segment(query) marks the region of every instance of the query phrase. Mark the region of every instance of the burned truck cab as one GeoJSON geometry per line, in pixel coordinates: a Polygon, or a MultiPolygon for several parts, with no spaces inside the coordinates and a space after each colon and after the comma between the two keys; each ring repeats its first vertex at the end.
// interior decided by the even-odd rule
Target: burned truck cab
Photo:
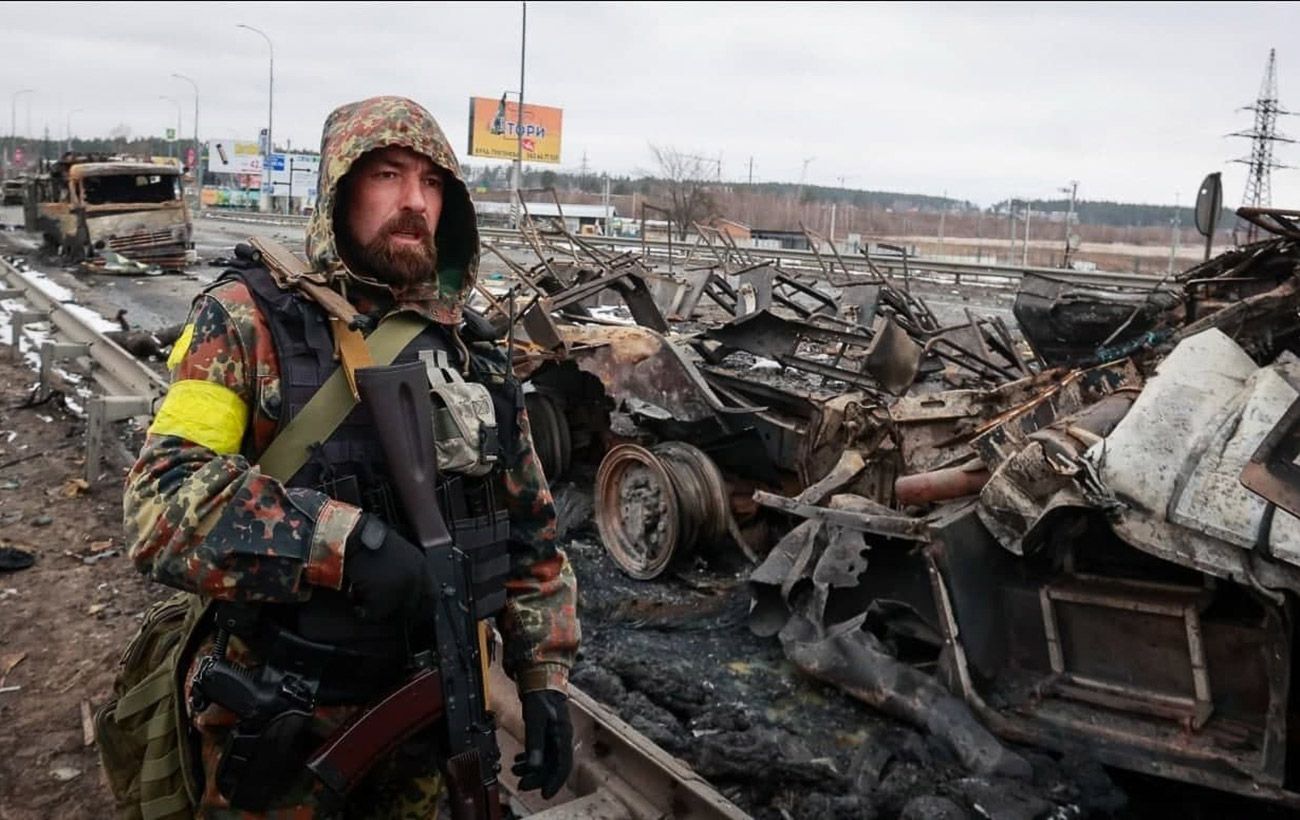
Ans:
{"type": "Polygon", "coordinates": [[[27,229],[42,235],[46,249],[71,262],[81,262],[93,267],[104,264],[106,254],[116,254],[139,263],[170,269],[183,269],[192,241],[191,217],[183,197],[182,168],[175,164],[104,157],[67,155],[34,183],[26,211],[27,229]]]}

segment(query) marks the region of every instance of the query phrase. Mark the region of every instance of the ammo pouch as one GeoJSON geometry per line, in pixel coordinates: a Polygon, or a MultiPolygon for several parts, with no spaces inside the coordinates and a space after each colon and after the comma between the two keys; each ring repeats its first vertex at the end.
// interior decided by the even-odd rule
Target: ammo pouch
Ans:
{"type": "Polygon", "coordinates": [[[150,607],[139,629],[122,654],[110,699],[95,712],[94,723],[101,762],[115,800],[117,817],[132,820],[169,820],[192,817],[202,789],[196,781],[197,762],[182,688],[183,664],[190,655],[206,605],[194,594],[179,593],[150,607]]]}
{"type": "Polygon", "coordinates": [[[438,469],[476,477],[485,475],[492,470],[500,457],[501,448],[495,411],[491,395],[484,385],[464,381],[455,368],[451,366],[444,351],[424,350],[419,353],[420,360],[424,363],[429,382],[434,409],[434,437],[438,469]]]}

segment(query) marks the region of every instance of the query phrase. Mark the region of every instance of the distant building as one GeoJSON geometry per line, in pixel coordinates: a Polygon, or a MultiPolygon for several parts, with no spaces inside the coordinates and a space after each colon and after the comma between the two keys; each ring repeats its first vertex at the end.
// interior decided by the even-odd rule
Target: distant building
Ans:
{"type": "Polygon", "coordinates": [[[767,248],[776,248],[794,250],[807,250],[811,247],[804,233],[800,231],[772,230],[763,229],[751,229],[751,239],[762,243],[755,246],[767,248]]]}
{"type": "MultiPolygon", "coordinates": [[[[607,211],[603,205],[563,204],[558,208],[554,202],[527,202],[527,213],[537,222],[563,217],[566,229],[575,234],[589,234],[610,235],[610,226],[606,225],[607,211]]],[[[497,202],[475,201],[479,224],[491,226],[508,226],[511,209],[510,202],[497,202]]],[[[618,221],[618,210],[612,206],[608,209],[608,218],[618,221]]]]}

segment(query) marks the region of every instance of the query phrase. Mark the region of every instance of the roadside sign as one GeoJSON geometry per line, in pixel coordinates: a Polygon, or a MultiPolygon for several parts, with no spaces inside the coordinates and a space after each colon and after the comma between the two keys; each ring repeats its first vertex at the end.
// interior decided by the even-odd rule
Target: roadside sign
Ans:
{"type": "Polygon", "coordinates": [[[14,151],[13,160],[15,165],[21,165],[24,160],[24,152],[21,146],[15,147],[14,151]]]}
{"type": "Polygon", "coordinates": [[[172,128],[167,128],[165,132],[166,134],[166,141],[170,142],[174,142],[176,139],[176,129],[172,128]]]}
{"type": "Polygon", "coordinates": [[[186,166],[193,168],[195,166],[196,158],[194,147],[191,147],[186,150],[186,166]]]}

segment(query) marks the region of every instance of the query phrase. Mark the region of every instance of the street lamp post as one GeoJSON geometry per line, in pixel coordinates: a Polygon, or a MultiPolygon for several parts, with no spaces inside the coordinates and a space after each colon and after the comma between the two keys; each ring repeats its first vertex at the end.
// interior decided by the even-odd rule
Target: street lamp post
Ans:
{"type": "Polygon", "coordinates": [[[12,160],[16,147],[16,101],[19,96],[25,94],[35,94],[35,89],[27,88],[14,92],[11,97],[11,131],[9,143],[9,149],[5,157],[4,176],[8,176],[12,160]]]}
{"type": "Polygon", "coordinates": [[[172,156],[180,136],[182,111],[180,102],[176,98],[165,95],[159,95],[159,99],[167,100],[171,102],[176,106],[177,120],[177,126],[172,140],[169,144],[169,152],[168,157],[172,156]]]}
{"type": "MultiPolygon", "coordinates": [[[[264,32],[257,28],[246,24],[237,24],[237,28],[243,28],[259,34],[267,43],[270,57],[269,66],[268,105],[268,120],[266,145],[263,157],[263,176],[266,177],[269,167],[269,158],[273,150],[272,132],[273,120],[274,57],[274,50],[272,41],[264,32]]],[[[261,211],[270,211],[270,196],[264,184],[259,206],[261,211]]]]}
{"type": "Polygon", "coordinates": [[[193,143],[194,157],[194,164],[193,168],[195,205],[197,210],[202,208],[203,162],[198,134],[199,112],[199,94],[196,82],[188,76],[173,72],[171,76],[189,83],[193,89],[194,97],[193,143]]]}
{"type": "Polygon", "coordinates": [[[1068,188],[1063,187],[1058,189],[1059,192],[1070,194],[1069,204],[1065,221],[1065,246],[1062,267],[1068,269],[1070,266],[1070,255],[1072,251],[1070,236],[1070,225],[1073,220],[1074,211],[1077,193],[1078,181],[1072,179],[1068,188]]]}
{"type": "Polygon", "coordinates": [[[521,38],[520,81],[518,95],[518,108],[515,128],[517,148],[516,155],[513,165],[513,184],[511,212],[511,221],[514,226],[518,228],[522,203],[522,167],[523,145],[525,67],[526,39],[526,19],[527,5],[526,1],[521,3],[522,9],[521,38]]]}
{"type": "Polygon", "coordinates": [[[67,147],[66,150],[71,153],[72,149],[71,120],[73,114],[83,111],[85,110],[82,108],[77,108],[69,111],[66,116],[65,121],[65,127],[67,147]]]}

